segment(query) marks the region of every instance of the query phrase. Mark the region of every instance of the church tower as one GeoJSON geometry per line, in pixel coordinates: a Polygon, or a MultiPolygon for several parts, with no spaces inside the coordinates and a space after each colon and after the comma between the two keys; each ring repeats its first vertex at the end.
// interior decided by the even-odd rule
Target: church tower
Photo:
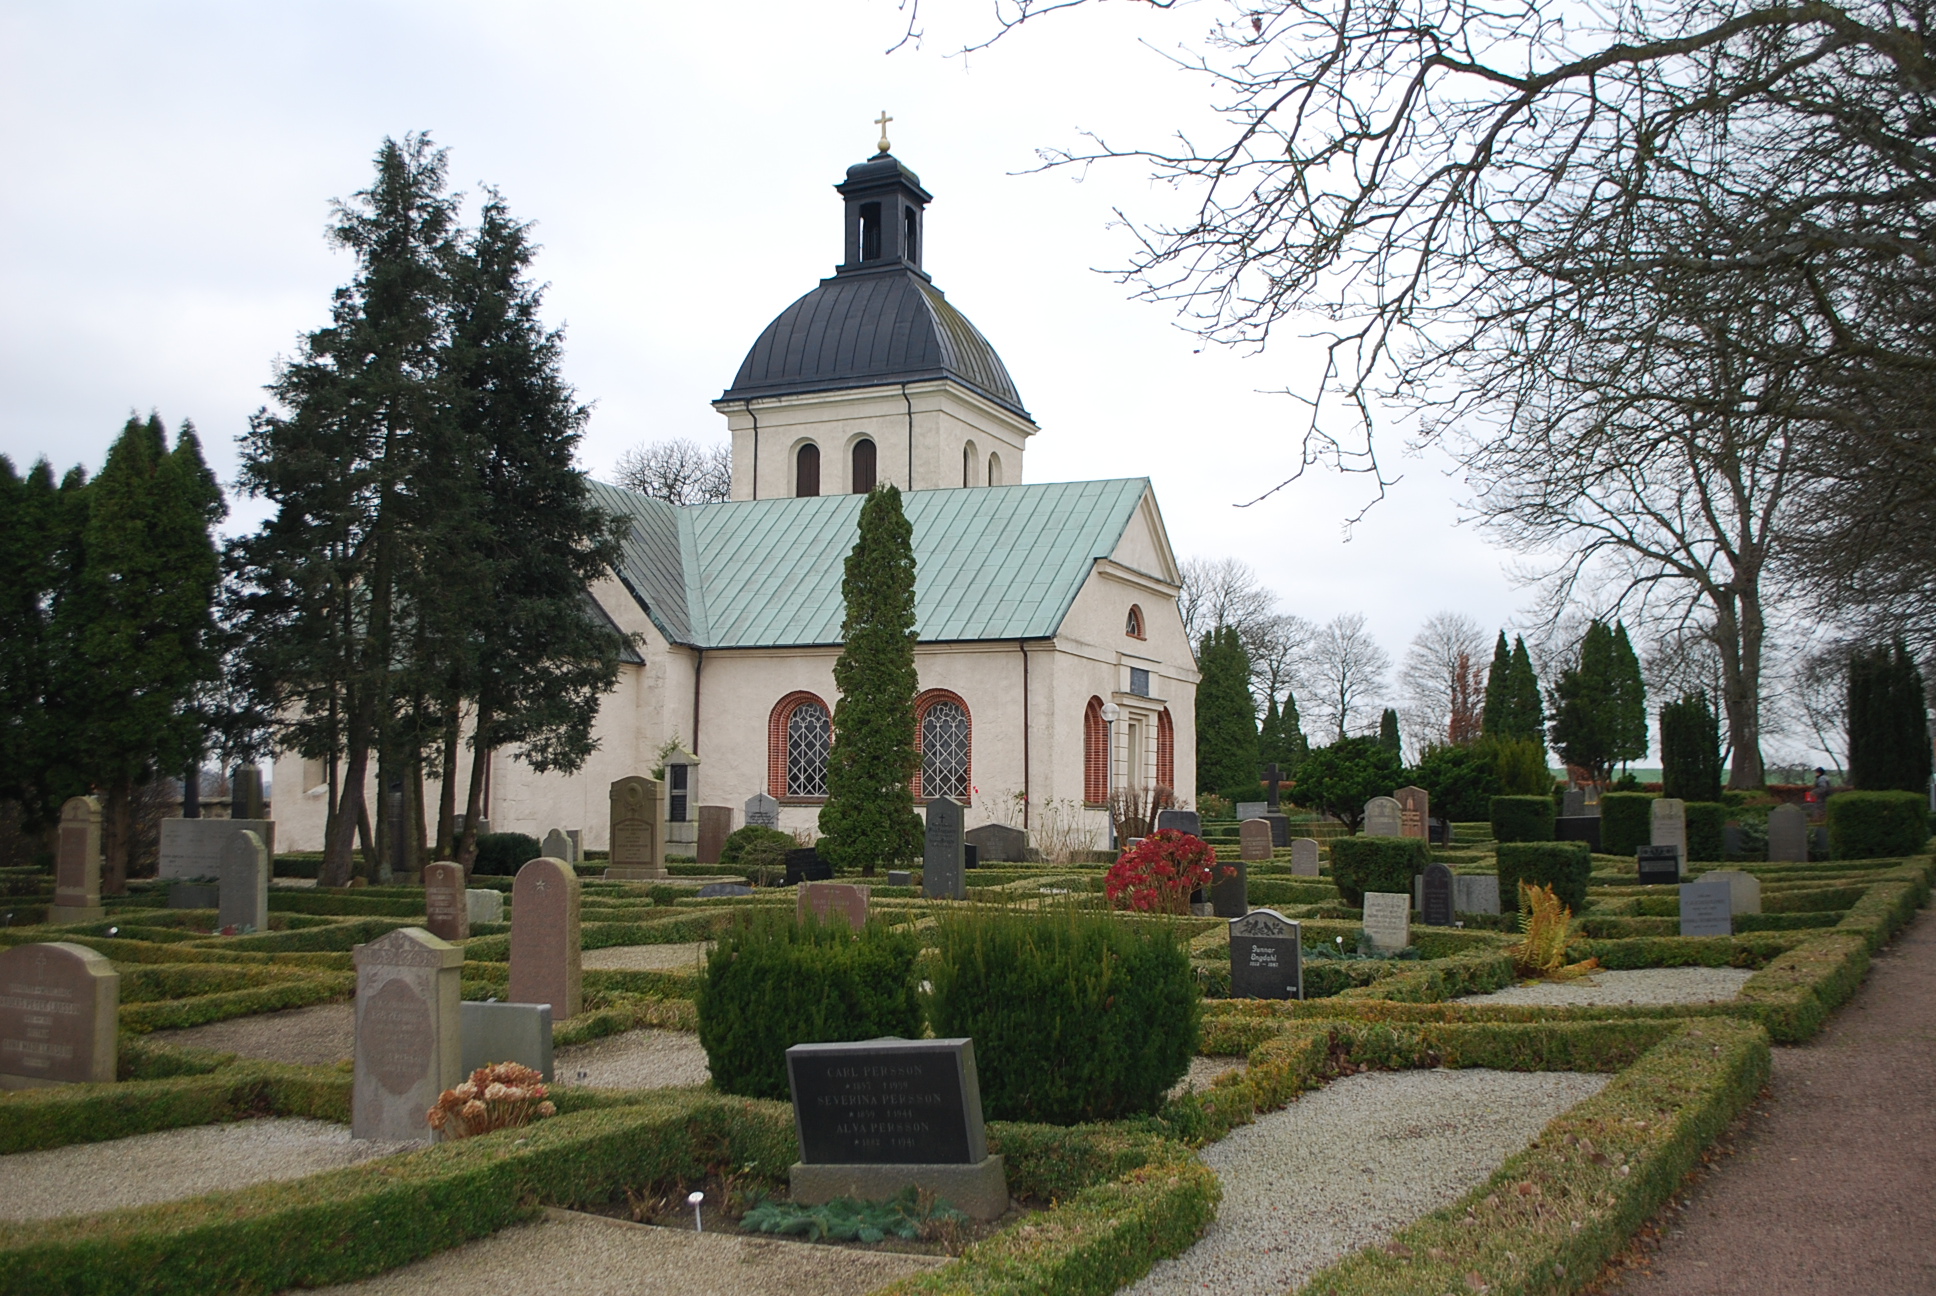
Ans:
{"type": "Polygon", "coordinates": [[[1021,484],[1025,444],[1037,429],[998,354],[972,323],[948,302],[922,267],[925,208],[932,198],[912,171],[891,155],[884,133],[878,154],[850,168],[836,189],[843,201],[844,258],[831,276],[780,314],[758,337],[729,388],[714,403],[732,429],[732,500],[863,492],[882,482],[908,490],[1021,484]]]}

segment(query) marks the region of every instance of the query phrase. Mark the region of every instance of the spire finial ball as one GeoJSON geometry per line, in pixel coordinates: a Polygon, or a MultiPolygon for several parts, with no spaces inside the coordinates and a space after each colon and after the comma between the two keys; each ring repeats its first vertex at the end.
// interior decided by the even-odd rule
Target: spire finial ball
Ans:
{"type": "Polygon", "coordinates": [[[891,148],[886,130],[887,124],[895,120],[890,116],[883,109],[880,116],[874,123],[880,127],[880,134],[877,150],[878,154],[883,155],[887,154],[891,148]]]}

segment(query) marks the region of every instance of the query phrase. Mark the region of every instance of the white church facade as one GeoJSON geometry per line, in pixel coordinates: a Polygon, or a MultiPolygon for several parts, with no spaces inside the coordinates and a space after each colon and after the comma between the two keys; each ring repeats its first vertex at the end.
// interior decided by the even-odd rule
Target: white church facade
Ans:
{"type": "MultiPolygon", "coordinates": [[[[732,806],[737,828],[744,800],[762,791],[779,800],[782,829],[812,833],[824,796],[842,618],[841,579],[865,493],[879,483],[898,486],[912,527],[916,566],[918,799],[948,794],[966,804],[969,827],[996,821],[1039,831],[1046,815],[1105,844],[1108,795],[1117,789],[1194,788],[1196,663],[1175,602],[1181,574],[1147,479],[1027,484],[1023,461],[1036,428],[997,353],[920,269],[926,193],[913,173],[886,151],[850,169],[844,182],[845,258],[833,274],[767,325],[716,406],[732,432],[731,500],[685,507],[595,483],[596,502],[629,522],[619,563],[588,591],[607,619],[637,640],[596,720],[597,749],[576,774],[535,774],[507,750],[489,755],[486,814],[493,832],[581,828],[586,848],[608,846],[608,787],[616,778],[651,772],[674,742],[697,756],[693,804],[732,806]]],[[[320,850],[327,793],[320,764],[282,755],[273,770],[279,846],[320,850]]]]}

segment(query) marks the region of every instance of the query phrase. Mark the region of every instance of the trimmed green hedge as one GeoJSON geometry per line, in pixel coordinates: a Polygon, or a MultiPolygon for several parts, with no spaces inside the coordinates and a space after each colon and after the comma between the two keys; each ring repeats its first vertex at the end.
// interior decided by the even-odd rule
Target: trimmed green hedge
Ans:
{"type": "Polygon", "coordinates": [[[191,1027],[248,1015],[306,1006],[351,997],[355,988],[355,974],[319,971],[298,979],[277,981],[254,988],[232,990],[184,998],[162,999],[122,1005],[117,1014],[121,1029],[142,1033],[155,1030],[191,1027]]]}
{"type": "Polygon", "coordinates": [[[1499,796],[1491,799],[1491,821],[1495,840],[1501,843],[1516,842],[1545,842],[1554,840],[1556,810],[1550,796],[1499,796]]]}
{"type": "Polygon", "coordinates": [[[1496,850],[1501,910],[1519,905],[1519,884],[1523,882],[1535,886],[1550,885],[1563,903],[1576,915],[1585,908],[1592,863],[1590,848],[1586,842],[1519,841],[1501,843],[1496,850]]]}
{"type": "Polygon", "coordinates": [[[1725,859],[1724,840],[1724,827],[1728,814],[1728,806],[1719,802],[1691,802],[1685,802],[1685,827],[1689,861],[1721,861],[1725,859]]]}
{"type": "Polygon", "coordinates": [[[1836,860],[1879,858],[1910,855],[1922,850],[1930,840],[1928,803],[1922,793],[1897,791],[1850,791],[1833,794],[1826,803],[1831,853],[1836,860]]]}
{"type": "Polygon", "coordinates": [[[1364,893],[1368,891],[1401,893],[1409,897],[1413,891],[1413,878],[1430,864],[1430,846],[1424,839],[1392,837],[1349,837],[1336,839],[1331,844],[1331,860],[1333,880],[1339,895],[1348,906],[1362,907],[1364,893]]]}
{"type": "Polygon", "coordinates": [[[257,1115],[301,1116],[343,1123],[348,1122],[351,1078],[347,1073],[250,1061],[199,1074],[107,1084],[77,1084],[0,1092],[0,1154],[111,1140],[169,1129],[231,1121],[257,1115]]]}
{"type": "Polygon", "coordinates": [[[1604,854],[1634,857],[1639,847],[1651,843],[1651,813],[1655,798],[1651,793],[1609,792],[1601,796],[1601,849],[1604,854]]]}

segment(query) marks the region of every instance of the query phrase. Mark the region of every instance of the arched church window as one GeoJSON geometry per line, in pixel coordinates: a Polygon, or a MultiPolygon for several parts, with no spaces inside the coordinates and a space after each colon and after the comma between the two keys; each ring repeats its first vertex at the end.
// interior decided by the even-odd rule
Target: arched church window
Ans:
{"type": "Polygon", "coordinates": [[[979,457],[973,441],[968,441],[963,447],[962,487],[971,487],[978,484],[979,457]]]}
{"type": "Polygon", "coordinates": [[[882,253],[882,211],[880,202],[863,203],[860,208],[861,238],[861,257],[864,262],[878,259],[882,253]]]}
{"type": "Polygon", "coordinates": [[[991,452],[988,457],[987,472],[987,484],[992,487],[1003,485],[1002,465],[998,454],[991,452]]]}
{"type": "Polygon", "coordinates": [[[1100,805],[1108,800],[1108,727],[1102,715],[1101,698],[1092,696],[1087,705],[1084,716],[1084,802],[1091,805],[1100,805]]]}
{"type": "Polygon", "coordinates": [[[774,708],[769,721],[769,792],[777,798],[815,798],[827,795],[827,774],[831,743],[831,716],[823,701],[811,693],[799,692],[787,695],[774,708]]]}
{"type": "Polygon", "coordinates": [[[955,694],[935,689],[916,700],[917,742],[921,758],[919,779],[915,792],[918,798],[948,797],[967,798],[971,791],[971,721],[965,702],[955,694]]]}
{"type": "Polygon", "coordinates": [[[814,497],[820,495],[820,453],[817,446],[811,443],[800,445],[796,458],[796,497],[814,497]]]}
{"type": "Polygon", "coordinates": [[[918,210],[912,206],[903,207],[904,231],[903,256],[909,262],[919,266],[917,241],[918,227],[918,210]]]}
{"type": "Polygon", "coordinates": [[[1143,622],[1143,615],[1138,605],[1131,605],[1126,620],[1125,632],[1128,636],[1139,639],[1146,638],[1143,622]]]}
{"type": "Polygon", "coordinates": [[[868,493],[876,486],[877,445],[870,439],[862,438],[854,444],[851,455],[851,489],[853,493],[868,493]]]}
{"type": "Polygon", "coordinates": [[[1158,714],[1157,737],[1157,781],[1162,787],[1174,790],[1176,785],[1175,762],[1175,736],[1173,722],[1169,709],[1165,708],[1158,714]]]}

